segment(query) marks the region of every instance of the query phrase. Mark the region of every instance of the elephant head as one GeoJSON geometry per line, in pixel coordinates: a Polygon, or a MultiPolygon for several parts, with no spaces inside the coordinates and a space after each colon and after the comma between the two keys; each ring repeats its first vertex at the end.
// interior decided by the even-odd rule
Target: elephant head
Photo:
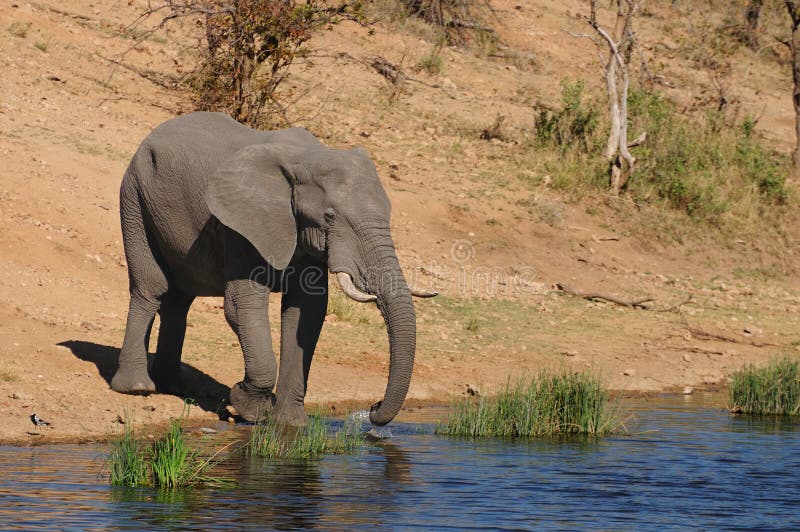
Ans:
{"type": "Polygon", "coordinates": [[[210,211],[224,224],[247,238],[271,266],[278,270],[286,270],[298,250],[326,263],[330,272],[334,273],[343,291],[354,300],[362,302],[375,301],[386,323],[390,346],[390,372],[383,400],[372,406],[369,418],[374,425],[383,425],[391,421],[400,409],[407,393],[412,373],[416,343],[416,322],[412,296],[429,297],[437,294],[408,287],[398,260],[390,231],[390,202],[381,184],[375,167],[365,151],[299,147],[280,144],[261,144],[242,149],[223,166],[209,185],[207,199],[210,211]]]}

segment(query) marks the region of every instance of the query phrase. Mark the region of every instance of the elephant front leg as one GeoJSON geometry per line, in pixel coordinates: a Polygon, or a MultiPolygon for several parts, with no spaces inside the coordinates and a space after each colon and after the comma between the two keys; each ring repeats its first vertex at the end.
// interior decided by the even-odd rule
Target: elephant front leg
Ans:
{"type": "Polygon", "coordinates": [[[276,380],[277,367],[272,345],[268,315],[269,289],[248,279],[229,280],[226,284],[224,307],[226,319],[238,337],[244,357],[245,365],[245,378],[231,389],[230,402],[241,417],[248,421],[256,421],[269,415],[275,403],[273,392],[276,380]]]}
{"type": "Polygon", "coordinates": [[[306,394],[308,377],[311,363],[327,310],[328,292],[328,275],[324,264],[309,261],[286,273],[282,301],[280,377],[278,386],[276,411],[279,420],[292,425],[306,425],[307,419],[304,410],[304,399],[306,394]]]}

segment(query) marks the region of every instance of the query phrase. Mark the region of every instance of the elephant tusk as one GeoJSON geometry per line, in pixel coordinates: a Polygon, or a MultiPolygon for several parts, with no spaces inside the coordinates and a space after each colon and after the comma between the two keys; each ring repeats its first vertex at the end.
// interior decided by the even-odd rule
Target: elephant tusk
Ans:
{"type": "Polygon", "coordinates": [[[354,284],[350,275],[345,272],[338,272],[336,275],[337,280],[342,291],[349,297],[355,301],[365,303],[377,300],[377,296],[360,291],[354,284]]]}
{"type": "Polygon", "coordinates": [[[432,291],[412,286],[410,287],[411,295],[416,297],[423,298],[429,298],[437,296],[439,293],[436,291],[432,291]]]}

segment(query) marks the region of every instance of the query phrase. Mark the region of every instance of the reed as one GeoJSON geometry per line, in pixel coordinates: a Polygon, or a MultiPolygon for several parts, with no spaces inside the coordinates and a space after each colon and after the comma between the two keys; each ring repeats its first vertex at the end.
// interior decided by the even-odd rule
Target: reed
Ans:
{"type": "Polygon", "coordinates": [[[189,450],[183,431],[178,420],[172,420],[168,431],[160,438],[154,442],[150,450],[150,465],[153,475],[153,485],[168,488],[182,487],[190,484],[196,473],[194,464],[196,458],[195,454],[189,450]]]}
{"type": "Polygon", "coordinates": [[[194,486],[202,484],[224,486],[232,484],[229,479],[206,476],[206,472],[215,462],[218,455],[231,445],[227,444],[207,458],[203,458],[198,450],[189,446],[179,420],[172,420],[166,433],[149,445],[137,439],[135,431],[130,423],[126,422],[125,432],[116,440],[112,441],[108,461],[111,485],[133,487],[144,486],[170,489],[194,486]]]}
{"type": "Polygon", "coordinates": [[[732,405],[731,410],[736,413],[767,415],[800,415],[800,360],[794,359],[784,356],[770,361],[766,366],[760,367],[750,365],[733,374],[729,389],[730,401],[732,405]]]}
{"type": "Polygon", "coordinates": [[[307,426],[300,428],[292,428],[273,423],[259,423],[254,426],[247,450],[248,454],[270,459],[300,459],[313,458],[328,454],[342,454],[354,452],[364,443],[364,437],[358,428],[346,424],[334,434],[330,434],[329,428],[323,417],[316,415],[311,415],[307,426]]]}
{"type": "Polygon", "coordinates": [[[126,424],[125,432],[117,439],[111,442],[111,448],[108,459],[111,484],[115,486],[127,486],[134,487],[148,485],[149,481],[145,449],[135,437],[135,433],[132,426],[126,424]]]}
{"type": "Polygon", "coordinates": [[[624,426],[615,409],[609,403],[609,394],[603,387],[599,378],[589,373],[544,372],[529,379],[521,379],[514,383],[509,382],[498,395],[477,400],[461,399],[453,404],[448,422],[437,427],[437,433],[454,436],[479,437],[532,437],[562,434],[606,435],[624,426]]]}

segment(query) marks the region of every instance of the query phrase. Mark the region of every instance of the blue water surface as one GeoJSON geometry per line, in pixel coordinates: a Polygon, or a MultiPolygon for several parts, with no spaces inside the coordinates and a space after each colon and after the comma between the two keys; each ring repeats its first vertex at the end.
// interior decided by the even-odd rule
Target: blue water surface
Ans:
{"type": "MultiPolygon", "coordinates": [[[[627,422],[631,435],[599,439],[483,440],[454,439],[433,435],[431,424],[393,423],[393,436],[353,455],[277,464],[241,457],[227,460],[213,473],[237,480],[235,488],[197,488],[170,492],[141,488],[112,488],[104,476],[105,445],[59,445],[23,448],[0,446],[0,528],[33,530],[195,530],[210,529],[253,530],[322,528],[327,530],[480,529],[511,530],[551,529],[658,530],[694,528],[709,529],[800,529],[800,423],[780,419],[735,417],[697,396],[627,401],[622,406],[635,417],[627,422]]],[[[249,427],[238,427],[224,437],[246,437],[249,427]]]]}

